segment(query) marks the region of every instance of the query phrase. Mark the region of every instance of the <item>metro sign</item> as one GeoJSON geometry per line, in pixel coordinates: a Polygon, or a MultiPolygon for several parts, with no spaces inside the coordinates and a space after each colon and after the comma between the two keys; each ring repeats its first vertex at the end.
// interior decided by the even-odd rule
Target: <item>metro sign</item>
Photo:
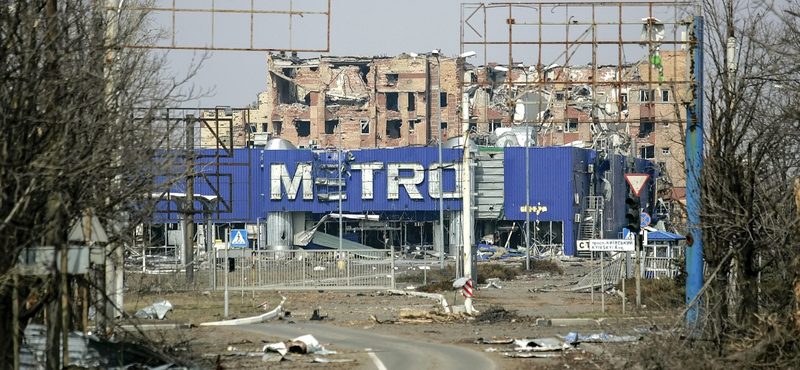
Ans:
{"type": "Polygon", "coordinates": [[[644,185],[649,178],[650,174],[624,174],[625,178],[627,182],[631,188],[635,196],[639,196],[641,191],[644,187],[644,185]]]}
{"type": "MultiPolygon", "coordinates": [[[[350,164],[349,171],[361,171],[361,200],[373,200],[375,196],[374,185],[375,171],[386,170],[386,200],[398,200],[400,196],[400,187],[404,188],[411,200],[423,200],[424,197],[419,188],[425,181],[425,175],[428,174],[428,195],[432,198],[439,198],[439,178],[438,163],[434,162],[426,169],[421,163],[413,162],[393,162],[384,164],[383,162],[358,162],[350,164]]],[[[313,166],[311,162],[298,163],[293,174],[290,174],[285,163],[270,163],[270,200],[282,200],[284,196],[289,200],[296,200],[299,192],[302,200],[314,200],[314,195],[312,174],[313,166]]],[[[443,170],[455,171],[455,183],[460,184],[462,175],[461,163],[443,163],[443,170]]],[[[460,186],[456,186],[456,190],[442,192],[442,199],[457,199],[462,197],[460,186]]],[[[352,187],[352,183],[347,186],[352,187]]]]}

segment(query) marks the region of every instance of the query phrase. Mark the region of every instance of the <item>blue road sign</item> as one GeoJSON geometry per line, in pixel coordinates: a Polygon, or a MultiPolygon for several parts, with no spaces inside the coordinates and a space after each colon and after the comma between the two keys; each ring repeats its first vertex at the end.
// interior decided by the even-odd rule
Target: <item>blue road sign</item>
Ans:
{"type": "Polygon", "coordinates": [[[651,223],[651,216],[646,212],[642,212],[640,216],[641,220],[641,224],[640,222],[641,227],[646,227],[650,225],[651,223]]]}
{"type": "Polygon", "coordinates": [[[247,231],[243,229],[232,229],[230,236],[230,243],[231,247],[248,247],[247,235],[247,231]]]}

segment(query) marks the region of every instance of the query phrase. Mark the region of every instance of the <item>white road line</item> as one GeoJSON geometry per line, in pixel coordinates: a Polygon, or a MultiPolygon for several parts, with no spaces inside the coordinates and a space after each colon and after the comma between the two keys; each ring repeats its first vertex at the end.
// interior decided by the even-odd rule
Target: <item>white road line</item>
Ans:
{"type": "Polygon", "coordinates": [[[371,348],[366,348],[365,350],[371,359],[372,359],[376,366],[378,370],[388,370],[378,357],[372,350],[371,348]]]}

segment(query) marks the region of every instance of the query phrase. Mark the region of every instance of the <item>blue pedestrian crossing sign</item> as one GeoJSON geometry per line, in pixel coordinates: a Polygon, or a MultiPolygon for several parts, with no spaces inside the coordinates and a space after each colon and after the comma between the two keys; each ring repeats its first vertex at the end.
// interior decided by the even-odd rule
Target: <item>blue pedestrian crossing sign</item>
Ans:
{"type": "Polygon", "coordinates": [[[230,243],[231,247],[248,247],[247,235],[247,231],[243,229],[232,229],[230,236],[230,243]]]}

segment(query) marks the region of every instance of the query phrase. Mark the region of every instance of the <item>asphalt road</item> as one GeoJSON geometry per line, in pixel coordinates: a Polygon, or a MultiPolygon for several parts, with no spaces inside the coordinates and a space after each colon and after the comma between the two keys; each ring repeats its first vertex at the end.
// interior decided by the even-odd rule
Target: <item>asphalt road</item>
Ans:
{"type": "Polygon", "coordinates": [[[284,322],[269,322],[264,324],[241,326],[235,327],[238,329],[291,339],[306,334],[311,334],[321,343],[329,343],[337,348],[351,350],[355,352],[366,353],[368,360],[362,362],[359,368],[384,370],[389,369],[435,369],[440,370],[455,369],[497,369],[497,365],[482,353],[456,346],[426,342],[403,337],[394,337],[377,334],[362,330],[315,323],[293,324],[288,324],[284,322]]]}

